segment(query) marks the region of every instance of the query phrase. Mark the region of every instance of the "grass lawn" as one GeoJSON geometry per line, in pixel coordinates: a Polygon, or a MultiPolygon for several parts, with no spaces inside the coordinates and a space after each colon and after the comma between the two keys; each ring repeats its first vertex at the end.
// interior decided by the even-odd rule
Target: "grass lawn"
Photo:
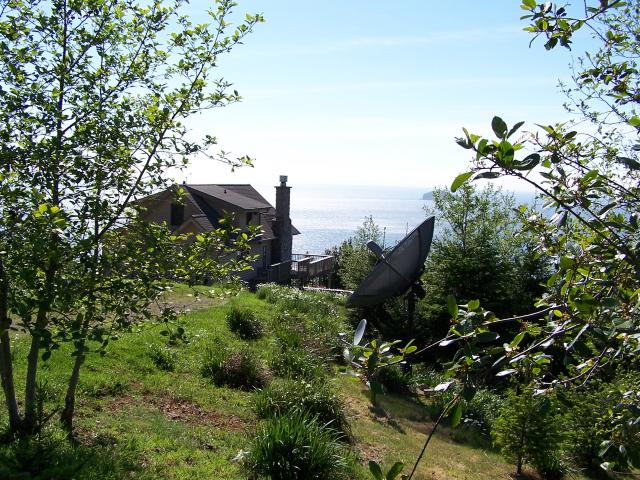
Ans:
{"type": "MultiPolygon", "coordinates": [[[[147,478],[180,479],[247,479],[248,473],[235,458],[247,445],[260,423],[251,407],[254,392],[216,386],[200,374],[203,357],[208,348],[216,348],[220,343],[247,344],[255,356],[267,363],[277,345],[269,334],[258,340],[244,342],[227,329],[225,316],[234,304],[253,310],[268,326],[283,309],[248,292],[194,303],[185,289],[171,294],[170,301],[183,304],[191,303],[191,310],[183,318],[190,342],[170,348],[175,362],[173,371],[161,370],[152,359],[150,345],[163,346],[167,339],[160,334],[163,327],[156,324],[144,325],[122,335],[110,345],[106,356],[89,355],[83,370],[78,390],[76,429],[79,444],[74,447],[65,440],[53,417],[40,439],[21,443],[0,444],[0,478],[85,479],[147,478]]],[[[365,466],[372,459],[389,466],[397,461],[406,462],[405,473],[409,472],[432,425],[427,410],[418,400],[388,395],[380,396],[381,409],[372,409],[363,386],[335,373],[330,378],[345,402],[354,437],[353,447],[360,465],[353,470],[356,478],[369,478],[365,466]]],[[[507,479],[514,468],[489,449],[461,443],[450,429],[443,428],[434,437],[417,471],[416,479],[507,479]]],[[[64,397],[65,384],[71,368],[70,345],[65,345],[42,364],[39,393],[43,403],[43,416],[55,412],[64,397]]],[[[27,337],[18,336],[15,342],[15,359],[25,358],[27,337]]],[[[19,360],[16,370],[16,381],[23,379],[25,364],[19,360]]],[[[0,428],[7,425],[6,413],[0,409],[0,428]]],[[[24,386],[18,382],[20,392],[24,386]]]]}

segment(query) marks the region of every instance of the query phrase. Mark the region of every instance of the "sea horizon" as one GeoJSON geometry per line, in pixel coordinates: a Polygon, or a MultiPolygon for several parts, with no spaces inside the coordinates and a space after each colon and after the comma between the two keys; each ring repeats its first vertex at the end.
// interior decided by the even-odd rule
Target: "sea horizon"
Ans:
{"type": "MultiPolygon", "coordinates": [[[[424,206],[433,206],[433,201],[421,199],[424,194],[432,191],[435,187],[410,187],[346,185],[291,185],[291,217],[293,225],[301,232],[293,238],[293,253],[323,254],[326,250],[339,245],[351,237],[367,218],[371,216],[382,232],[384,247],[393,246],[428,217],[424,206]]],[[[267,200],[275,204],[275,186],[260,185],[256,187],[267,200]]],[[[504,193],[513,193],[517,202],[527,202],[533,195],[529,192],[513,192],[505,189],[504,193]]]]}

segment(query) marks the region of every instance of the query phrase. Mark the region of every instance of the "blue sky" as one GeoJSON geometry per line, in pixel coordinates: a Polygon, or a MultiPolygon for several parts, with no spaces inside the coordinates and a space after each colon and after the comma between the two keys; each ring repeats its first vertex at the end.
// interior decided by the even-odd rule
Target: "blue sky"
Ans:
{"type": "MultiPolygon", "coordinates": [[[[447,184],[468,165],[469,154],[454,143],[463,126],[478,134],[489,133],[492,115],[498,114],[511,124],[523,119],[533,128],[533,123],[552,123],[566,118],[557,79],[568,78],[571,53],[564,49],[546,53],[540,41],[529,48],[530,35],[521,30],[526,24],[518,18],[522,15],[518,0],[436,2],[431,0],[386,2],[378,1],[240,1],[235,12],[262,12],[266,19],[242,45],[221,60],[220,72],[242,94],[244,102],[201,115],[188,124],[194,132],[217,135],[221,149],[240,155],[247,154],[256,159],[255,168],[243,168],[232,174],[226,166],[196,158],[185,174],[190,183],[249,183],[272,186],[280,174],[288,174],[292,185],[335,184],[427,187],[447,184]]],[[[191,2],[194,12],[206,2],[191,2]]],[[[584,46],[578,42],[573,53],[580,53],[584,46]]]]}

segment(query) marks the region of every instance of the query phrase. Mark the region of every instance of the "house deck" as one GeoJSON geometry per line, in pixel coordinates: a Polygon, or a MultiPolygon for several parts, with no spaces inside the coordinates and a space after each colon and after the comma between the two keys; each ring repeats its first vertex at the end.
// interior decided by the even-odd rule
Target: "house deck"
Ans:
{"type": "Polygon", "coordinates": [[[293,254],[291,260],[271,265],[265,272],[266,280],[270,282],[282,283],[287,281],[291,278],[300,279],[303,283],[311,279],[329,274],[333,271],[334,265],[334,257],[329,255],[293,254]]]}

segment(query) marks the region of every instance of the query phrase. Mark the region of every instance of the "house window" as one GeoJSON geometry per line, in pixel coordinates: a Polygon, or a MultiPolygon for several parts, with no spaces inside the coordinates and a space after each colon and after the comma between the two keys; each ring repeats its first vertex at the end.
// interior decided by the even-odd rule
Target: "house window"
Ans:
{"type": "Polygon", "coordinates": [[[173,203],[171,204],[170,219],[170,226],[177,226],[181,225],[184,221],[184,205],[180,204],[173,203]]]}
{"type": "Polygon", "coordinates": [[[246,224],[249,225],[250,225],[253,219],[253,214],[254,213],[250,212],[246,214],[246,224]]]}

